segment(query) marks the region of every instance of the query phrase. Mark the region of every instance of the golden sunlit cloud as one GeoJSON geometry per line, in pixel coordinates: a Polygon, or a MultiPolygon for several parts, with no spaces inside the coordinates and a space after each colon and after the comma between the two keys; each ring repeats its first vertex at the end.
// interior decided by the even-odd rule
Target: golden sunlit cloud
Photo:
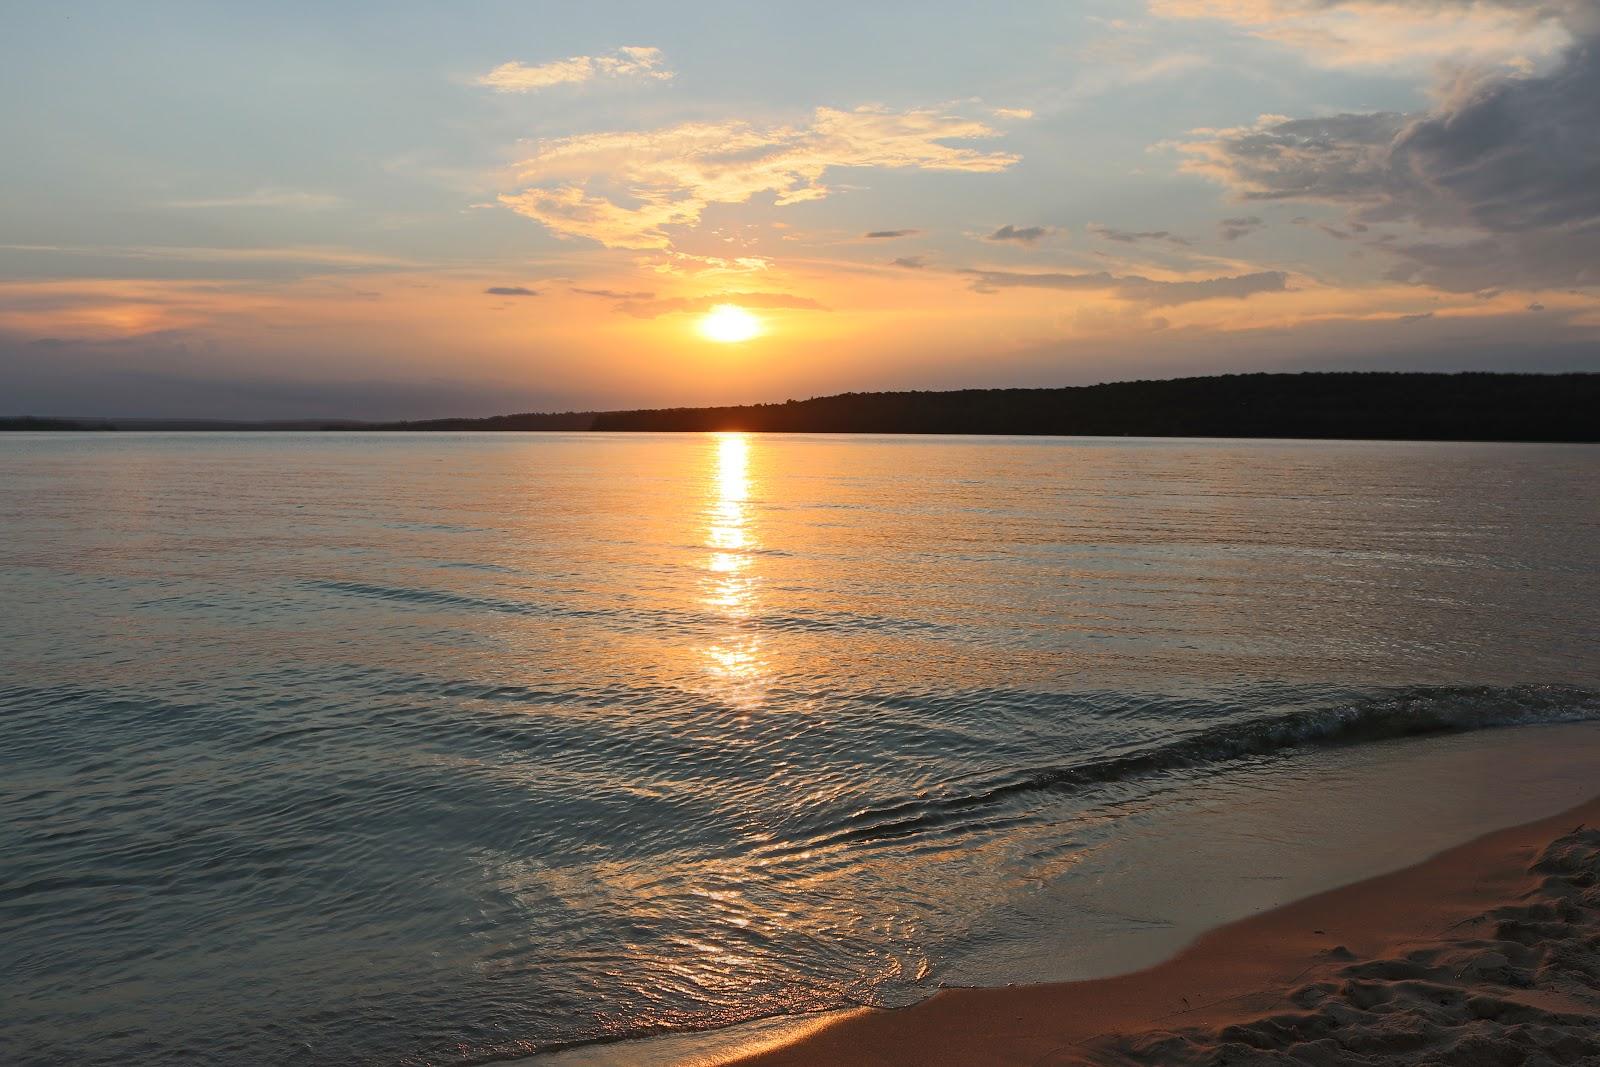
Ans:
{"type": "Polygon", "coordinates": [[[950,143],[999,137],[1000,131],[979,120],[935,108],[895,111],[879,106],[863,106],[848,110],[818,107],[805,124],[768,126],[737,119],[720,122],[689,122],[651,130],[589,133],[540,141],[534,154],[517,165],[518,178],[530,187],[497,198],[510,209],[540,223],[559,236],[589,238],[611,248],[670,250],[672,227],[694,227],[711,203],[738,204],[770,192],[776,207],[823,199],[834,191],[824,178],[834,168],[870,168],[999,174],[1020,161],[1017,154],[950,143]]]}
{"type": "Polygon", "coordinates": [[[763,329],[761,319],[745,309],[734,304],[721,304],[714,307],[703,316],[698,327],[700,334],[710,340],[721,343],[733,343],[745,341],[759,335],[763,329]]]}
{"type": "Polygon", "coordinates": [[[503,93],[525,93],[564,84],[582,83],[601,77],[619,78],[632,76],[656,80],[668,80],[674,77],[673,72],[662,67],[662,52],[656,47],[626,46],[609,55],[595,56],[577,56],[533,66],[514,61],[503,64],[477,79],[477,83],[503,93]]]}

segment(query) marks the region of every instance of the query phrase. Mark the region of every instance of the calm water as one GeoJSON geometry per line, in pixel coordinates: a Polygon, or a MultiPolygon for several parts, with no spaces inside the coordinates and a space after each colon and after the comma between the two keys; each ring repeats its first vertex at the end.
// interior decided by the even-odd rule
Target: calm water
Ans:
{"type": "Polygon", "coordinates": [[[0,1059],[9,1064],[286,1063],[420,1064],[477,1061],[668,1027],[706,1027],[779,1012],[914,999],[1005,932],[1001,918],[1019,897],[1081,873],[1136,811],[1148,820],[1193,783],[1288,765],[1319,749],[1406,733],[1600,717],[1600,449],[1577,447],[1343,443],[560,435],[194,435],[0,435],[0,1059]]]}

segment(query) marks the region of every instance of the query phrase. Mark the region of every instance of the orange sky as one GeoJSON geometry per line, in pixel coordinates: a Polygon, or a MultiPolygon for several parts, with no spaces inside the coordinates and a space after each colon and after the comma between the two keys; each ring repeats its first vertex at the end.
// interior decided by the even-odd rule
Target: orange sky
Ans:
{"type": "Polygon", "coordinates": [[[0,125],[16,152],[0,177],[0,386],[12,413],[421,416],[556,408],[772,400],[851,389],[1040,384],[1255,369],[1596,369],[1599,206],[1582,182],[1600,156],[1589,90],[1598,87],[1593,1],[1409,4],[1354,0],[1109,0],[1066,12],[1044,4],[998,16],[934,4],[918,21],[842,7],[683,23],[647,6],[545,15],[492,5],[471,23],[404,6],[380,41],[351,39],[356,13],[261,12],[141,21],[112,7],[71,23],[47,12],[24,13],[0,54],[32,90],[0,125]],[[751,340],[718,344],[698,326],[716,305],[738,306],[760,321],[751,340]]]}

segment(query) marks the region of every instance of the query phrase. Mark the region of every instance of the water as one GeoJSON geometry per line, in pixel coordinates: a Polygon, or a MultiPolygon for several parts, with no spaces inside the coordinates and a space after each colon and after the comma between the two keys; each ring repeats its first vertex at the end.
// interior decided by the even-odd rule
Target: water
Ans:
{"type": "Polygon", "coordinates": [[[127,435],[0,435],[0,1061],[21,1064],[271,1063],[426,1064],[492,1060],[576,1043],[853,1004],[902,1004],[992,958],[1030,899],[1116,864],[1132,834],[1204,789],[1236,788],[1382,738],[1600,718],[1600,452],[1590,446],[652,435],[127,435]]]}

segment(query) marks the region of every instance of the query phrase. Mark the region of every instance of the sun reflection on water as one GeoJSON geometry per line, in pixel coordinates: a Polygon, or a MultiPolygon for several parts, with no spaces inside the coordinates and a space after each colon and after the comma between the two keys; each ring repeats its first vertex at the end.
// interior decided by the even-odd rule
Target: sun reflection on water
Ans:
{"type": "Polygon", "coordinates": [[[754,535],[748,503],[751,491],[749,470],[750,448],[748,436],[741,433],[717,434],[707,513],[708,523],[705,544],[710,551],[703,602],[730,625],[720,639],[705,649],[708,671],[724,690],[723,695],[737,706],[749,710],[761,697],[765,662],[760,638],[747,628],[757,605],[758,578],[754,573],[754,535]]]}

